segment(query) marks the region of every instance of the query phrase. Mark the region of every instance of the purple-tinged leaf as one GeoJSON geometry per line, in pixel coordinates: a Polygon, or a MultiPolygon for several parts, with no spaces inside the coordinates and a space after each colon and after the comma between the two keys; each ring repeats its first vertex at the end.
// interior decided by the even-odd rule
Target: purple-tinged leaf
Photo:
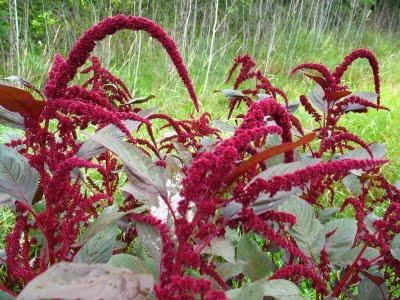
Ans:
{"type": "Polygon", "coordinates": [[[137,274],[125,268],[118,268],[105,264],[91,264],[69,263],[64,262],[54,265],[45,272],[33,279],[23,290],[16,299],[19,300],[36,300],[52,298],[65,299],[80,299],[84,300],[101,299],[109,299],[128,300],[132,299],[141,300],[145,300],[153,288],[153,280],[150,274],[137,274]]]}
{"type": "Polygon", "coordinates": [[[399,233],[395,235],[391,243],[391,246],[390,251],[393,257],[399,261],[400,261],[400,235],[399,233]]]}
{"type": "Polygon", "coordinates": [[[320,87],[322,86],[317,85],[310,93],[308,98],[317,109],[324,113],[326,113],[328,110],[328,103],[323,98],[325,94],[324,90],[320,87]]]}
{"type": "Polygon", "coordinates": [[[118,232],[117,226],[118,225],[114,224],[97,233],[89,240],[83,245],[75,256],[72,262],[79,263],[106,263],[111,257],[114,249],[117,236],[118,232]]]}
{"type": "Polygon", "coordinates": [[[123,267],[128,269],[134,272],[134,273],[143,274],[152,274],[146,265],[146,264],[141,258],[131,255],[123,253],[114,255],[109,259],[108,264],[109,264],[116,267],[123,267]]]}
{"type": "MultiPolygon", "coordinates": [[[[357,93],[353,93],[351,94],[347,97],[342,100],[344,100],[349,97],[356,96],[364,99],[373,103],[377,101],[378,97],[379,96],[375,93],[365,92],[359,92],[357,93]]],[[[354,103],[350,103],[345,106],[344,109],[345,112],[355,111],[361,110],[365,108],[365,106],[360,104],[354,103]]]]}
{"type": "Polygon", "coordinates": [[[259,279],[265,276],[275,268],[272,262],[268,257],[265,252],[261,251],[261,250],[257,243],[252,239],[250,235],[244,235],[238,243],[237,248],[237,259],[246,263],[243,267],[243,273],[247,276],[253,280],[259,279]]]}
{"type": "Polygon", "coordinates": [[[4,126],[25,130],[24,122],[24,118],[18,113],[9,111],[4,108],[0,105],[0,124],[4,126]]]}
{"type": "Polygon", "coordinates": [[[148,252],[153,259],[158,269],[161,262],[161,258],[162,242],[160,234],[155,228],[147,224],[137,222],[135,226],[137,231],[138,236],[141,241],[148,252]]]}
{"type": "Polygon", "coordinates": [[[312,206],[301,198],[293,196],[280,206],[280,210],[286,212],[293,214],[296,218],[296,224],[289,229],[289,233],[295,240],[299,248],[308,256],[312,258],[319,257],[320,253],[323,248],[325,240],[324,229],[323,225],[318,220],[315,216],[312,206]]]}
{"type": "Polygon", "coordinates": [[[11,196],[18,200],[22,201],[31,206],[31,204],[37,189],[39,178],[38,172],[30,166],[28,160],[14,149],[1,145],[0,148],[0,192],[11,196]]]}
{"type": "Polygon", "coordinates": [[[223,92],[224,97],[231,98],[246,98],[247,96],[241,92],[237,90],[231,89],[225,89],[221,91],[223,92]]]}
{"type": "MultiPolygon", "coordinates": [[[[101,135],[96,135],[91,138],[94,140],[116,154],[122,162],[130,184],[134,186],[136,190],[140,190],[143,195],[161,195],[161,197],[167,198],[168,196],[166,185],[166,180],[164,176],[162,168],[158,166],[146,155],[138,148],[136,146],[120,140],[112,135],[103,134],[101,135]]],[[[145,199],[137,199],[140,200],[147,200],[145,199]]]]}
{"type": "Polygon", "coordinates": [[[326,249],[328,253],[331,257],[336,257],[342,255],[346,252],[352,248],[357,231],[357,224],[354,219],[346,218],[342,218],[340,219],[336,219],[329,222],[324,225],[325,234],[335,232],[327,238],[325,244],[326,249]]]}

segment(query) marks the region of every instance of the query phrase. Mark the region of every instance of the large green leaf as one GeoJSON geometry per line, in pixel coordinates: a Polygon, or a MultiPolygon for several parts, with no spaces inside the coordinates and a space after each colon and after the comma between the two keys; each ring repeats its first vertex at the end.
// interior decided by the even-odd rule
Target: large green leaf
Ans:
{"type": "Polygon", "coordinates": [[[262,300],[264,296],[263,293],[263,289],[261,285],[261,284],[250,283],[245,285],[240,288],[228,290],[226,294],[230,300],[240,300],[244,299],[253,300],[262,300]]]}
{"type": "Polygon", "coordinates": [[[265,297],[272,297],[275,299],[289,300],[305,299],[301,296],[301,292],[295,284],[290,281],[281,279],[273,280],[268,280],[267,278],[263,278],[248,284],[240,288],[227,291],[227,296],[232,300],[240,300],[244,299],[253,300],[261,300],[265,297]]]}
{"type": "Polygon", "coordinates": [[[114,224],[99,232],[88,241],[84,244],[75,256],[73,261],[77,263],[104,263],[108,261],[112,255],[115,244],[118,231],[116,223],[114,224]]]}
{"type": "Polygon", "coordinates": [[[358,300],[383,300],[388,299],[387,296],[387,288],[385,284],[383,284],[379,286],[367,278],[364,278],[360,283],[358,286],[358,294],[354,297],[351,299],[358,300]]]}
{"type": "Polygon", "coordinates": [[[149,274],[151,273],[146,264],[143,260],[138,257],[133,256],[133,255],[126,254],[122,254],[112,255],[108,262],[110,264],[116,267],[124,267],[128,269],[129,269],[135,273],[145,274],[149,274]]]}
{"type": "MultiPolygon", "coordinates": [[[[339,253],[336,255],[331,255],[330,260],[332,263],[338,266],[342,266],[344,267],[352,264],[362,249],[361,245],[352,248],[348,250],[343,253],[339,253]]],[[[366,259],[371,260],[375,258],[380,254],[378,250],[374,248],[370,247],[367,247],[363,253],[362,258],[366,259]]]]}
{"type": "Polygon", "coordinates": [[[238,243],[237,248],[237,259],[246,263],[243,267],[243,273],[247,276],[254,280],[260,279],[270,273],[274,268],[273,264],[264,251],[263,253],[260,248],[256,242],[252,239],[250,235],[244,235],[238,243]]]}
{"type": "Polygon", "coordinates": [[[340,209],[336,207],[326,207],[328,208],[320,209],[318,211],[318,217],[319,221],[323,224],[327,223],[336,213],[340,212],[340,209]]]}
{"type": "Polygon", "coordinates": [[[21,200],[30,205],[35,195],[38,183],[39,176],[37,171],[29,165],[28,160],[14,149],[1,145],[0,148],[0,192],[11,196],[18,200],[21,200]]]}
{"type": "Polygon", "coordinates": [[[235,249],[232,242],[228,239],[224,238],[215,238],[210,241],[210,246],[205,248],[202,253],[205,253],[220,256],[224,258],[227,261],[231,263],[235,263],[235,249]]]}
{"type": "Polygon", "coordinates": [[[239,262],[235,263],[225,262],[227,263],[222,263],[217,265],[216,270],[217,272],[225,281],[229,279],[238,275],[243,272],[243,269],[246,263],[244,262],[239,262]]]}
{"type": "Polygon", "coordinates": [[[132,299],[139,300],[145,300],[153,288],[153,280],[150,274],[137,274],[125,268],[118,268],[105,264],[89,264],[67,263],[63,262],[55,265],[31,281],[23,290],[17,298],[17,300],[26,300],[55,299],[80,299],[84,300],[103,299],[109,299],[128,300],[132,299]]]}
{"type": "Polygon", "coordinates": [[[400,234],[396,234],[393,239],[391,243],[391,246],[390,251],[394,258],[395,258],[400,261],[400,234]]]}
{"type": "Polygon", "coordinates": [[[139,238],[150,255],[154,260],[156,264],[157,268],[159,268],[161,260],[162,241],[161,238],[159,231],[152,226],[151,226],[147,224],[137,222],[136,224],[136,228],[137,232],[139,238]]]}
{"type": "Polygon", "coordinates": [[[355,236],[357,232],[357,225],[356,220],[348,218],[342,218],[340,219],[336,219],[329,222],[324,225],[325,234],[329,233],[334,231],[334,233],[328,237],[325,244],[327,252],[331,256],[339,256],[347,251],[352,248],[354,241],[355,236]]]}
{"type": "Polygon", "coordinates": [[[280,209],[295,215],[297,221],[295,225],[289,229],[289,232],[296,242],[299,248],[307,255],[314,258],[318,257],[324,245],[325,238],[323,225],[318,220],[315,216],[312,206],[299,197],[294,196],[284,202],[280,209]]]}

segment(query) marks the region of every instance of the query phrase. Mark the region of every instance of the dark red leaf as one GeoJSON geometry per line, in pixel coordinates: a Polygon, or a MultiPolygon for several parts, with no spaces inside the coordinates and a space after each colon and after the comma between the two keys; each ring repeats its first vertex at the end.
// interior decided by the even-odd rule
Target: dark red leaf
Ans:
{"type": "Polygon", "coordinates": [[[23,113],[29,114],[33,116],[38,117],[45,106],[45,102],[41,101],[35,100],[31,93],[21,89],[12,86],[0,85],[0,105],[6,109],[12,112],[23,113]]]}
{"type": "Polygon", "coordinates": [[[312,75],[307,73],[305,73],[303,74],[316,82],[323,88],[325,88],[327,85],[326,81],[323,77],[319,76],[312,75]]]}
{"type": "Polygon", "coordinates": [[[374,283],[378,286],[382,285],[385,281],[385,279],[381,277],[374,275],[371,274],[367,272],[363,271],[362,270],[362,274],[365,276],[374,283]]]}
{"type": "Polygon", "coordinates": [[[335,101],[347,96],[351,94],[351,92],[347,90],[343,90],[341,91],[337,91],[331,92],[327,94],[327,98],[331,101],[335,101]]]}
{"type": "Polygon", "coordinates": [[[230,186],[234,180],[245,173],[249,169],[256,164],[266,160],[269,158],[284,152],[286,152],[305,144],[310,142],[316,137],[316,133],[313,132],[304,136],[300,139],[294,142],[286,143],[276,146],[272,147],[254,155],[247,160],[242,163],[238,166],[229,174],[223,180],[226,186],[230,186]]]}
{"type": "Polygon", "coordinates": [[[42,186],[38,186],[40,187],[38,188],[34,197],[32,201],[32,204],[34,204],[38,202],[42,199],[43,195],[43,188],[42,186]]]}

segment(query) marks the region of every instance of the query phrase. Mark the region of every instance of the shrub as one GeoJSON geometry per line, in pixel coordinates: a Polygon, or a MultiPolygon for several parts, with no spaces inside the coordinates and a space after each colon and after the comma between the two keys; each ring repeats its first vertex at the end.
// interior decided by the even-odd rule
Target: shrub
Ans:
{"type": "Polygon", "coordinates": [[[5,296],[19,294],[18,299],[64,298],[69,299],[227,299],[300,298],[303,292],[322,300],[323,296],[360,298],[366,295],[375,299],[392,297],[399,282],[400,266],[399,190],[385,179],[379,168],[386,163],[384,145],[365,141],[339,124],[340,118],[372,109],[387,109],[380,104],[379,68],[375,56],[366,49],[355,50],[332,72],[321,64],[307,63],[294,68],[318,84],[308,97],[301,95],[298,103],[289,103],[285,93],[271,84],[248,54],[237,57],[226,81],[229,82],[239,68],[233,87],[222,92],[228,99],[228,120],[242,102],[247,108],[246,113],[235,117],[234,121],[213,120],[207,111],[183,121],[139,106],[153,97],[133,98],[125,84],[102,67],[96,56],[91,58],[91,64],[80,72],[88,77],[82,85],[68,85],[89,57],[97,41],[121,29],[144,30],[159,42],[169,55],[198,112],[198,101],[186,68],[172,39],[155,23],[145,18],[120,15],[108,18],[88,30],[74,45],[66,60],[60,54],[55,57],[43,94],[18,76],[9,77],[42,96],[38,101],[28,91],[5,85],[0,86],[1,121],[8,126],[24,129],[24,136],[1,146],[0,198],[15,208],[16,220],[13,230],[6,238],[6,273],[1,289],[5,296]],[[372,68],[376,93],[352,93],[340,78],[357,58],[367,58],[372,68]],[[317,125],[307,134],[294,112],[300,103],[317,125]],[[240,90],[242,84],[249,81],[253,87],[240,90]]]}

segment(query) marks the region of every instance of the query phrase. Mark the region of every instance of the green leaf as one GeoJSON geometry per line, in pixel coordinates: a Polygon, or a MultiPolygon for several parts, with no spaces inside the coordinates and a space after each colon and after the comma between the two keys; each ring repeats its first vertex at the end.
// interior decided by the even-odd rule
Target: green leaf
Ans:
{"type": "MultiPolygon", "coordinates": [[[[125,137],[125,134],[120,131],[115,125],[110,124],[99,130],[93,135],[88,138],[80,147],[76,155],[78,157],[86,160],[90,160],[92,158],[102,153],[107,149],[103,145],[96,141],[96,137],[101,136],[99,137],[106,136],[111,136],[118,139],[121,139],[125,137]]],[[[126,120],[123,122],[130,132],[138,128],[141,123],[136,121],[126,120]]]]}
{"type": "Polygon", "coordinates": [[[336,213],[340,212],[340,209],[336,207],[326,207],[328,208],[320,209],[318,212],[318,217],[319,221],[323,224],[327,223],[336,213]]]}
{"type": "MultiPolygon", "coordinates": [[[[362,249],[362,245],[360,245],[350,249],[343,253],[339,253],[338,255],[331,255],[330,259],[332,263],[338,266],[344,266],[344,267],[352,264],[362,249]]],[[[361,257],[370,260],[376,258],[380,254],[378,250],[374,248],[369,247],[368,246],[361,257]]]]}
{"type": "Polygon", "coordinates": [[[256,242],[252,239],[250,235],[244,235],[238,243],[237,248],[237,256],[238,260],[246,263],[243,267],[243,273],[247,276],[254,280],[260,279],[270,273],[274,268],[273,264],[264,251],[263,253],[260,248],[256,242]]]}
{"type": "Polygon", "coordinates": [[[362,185],[360,180],[359,177],[351,173],[344,177],[342,181],[343,183],[349,190],[354,196],[359,196],[362,192],[362,185]]]}
{"type": "Polygon", "coordinates": [[[231,89],[223,89],[222,92],[224,96],[224,97],[231,98],[244,98],[247,96],[241,92],[237,90],[231,89]]]}
{"type": "Polygon", "coordinates": [[[259,284],[250,283],[245,285],[240,288],[228,290],[226,293],[227,297],[231,300],[241,300],[245,299],[252,300],[262,300],[263,298],[263,289],[261,285],[259,284]]]}
{"type": "Polygon", "coordinates": [[[205,253],[219,256],[223,257],[226,261],[233,263],[235,263],[235,249],[232,242],[228,239],[222,238],[217,237],[217,238],[212,239],[210,243],[210,246],[205,248],[204,249],[202,253],[205,253]]]}
{"type": "Polygon", "coordinates": [[[134,255],[124,254],[123,254],[112,255],[108,262],[108,264],[112,265],[116,267],[124,267],[128,269],[129,269],[135,273],[144,274],[149,274],[151,273],[146,264],[143,260],[138,257],[132,256],[134,255]]]}
{"type": "Polygon", "coordinates": [[[115,245],[117,234],[118,233],[116,223],[112,226],[108,227],[102,231],[99,232],[83,245],[74,258],[73,261],[77,263],[104,263],[108,261],[112,255],[113,250],[115,245]]]}
{"type": "Polygon", "coordinates": [[[240,300],[244,299],[253,300],[261,300],[265,297],[272,297],[275,299],[289,299],[293,300],[298,299],[304,299],[301,295],[299,288],[293,283],[287,280],[280,279],[276,280],[268,280],[267,278],[264,278],[248,284],[240,288],[227,291],[227,296],[232,300],[240,300]]]}
{"type": "Polygon", "coordinates": [[[222,132],[231,132],[235,131],[235,126],[234,126],[226,121],[220,120],[213,120],[211,123],[211,127],[215,128],[221,131],[222,132]]]}
{"type": "Polygon", "coordinates": [[[374,234],[376,233],[376,229],[373,225],[373,222],[380,219],[377,215],[372,212],[365,217],[364,222],[370,234],[374,234]]]}
{"type": "Polygon", "coordinates": [[[94,222],[89,225],[82,233],[79,237],[78,242],[73,246],[80,246],[88,241],[99,232],[110,226],[114,224],[121,218],[132,211],[124,212],[118,211],[118,208],[114,205],[107,207],[104,210],[94,222]]]}
{"type": "Polygon", "coordinates": [[[143,223],[137,222],[136,224],[136,228],[138,235],[139,238],[150,255],[154,260],[156,264],[157,268],[159,268],[161,260],[162,241],[161,238],[159,231],[152,226],[143,223]]]}
{"type": "Polygon", "coordinates": [[[339,219],[336,219],[329,222],[324,225],[325,234],[334,231],[334,233],[327,239],[325,244],[327,252],[331,256],[339,256],[347,251],[352,248],[357,230],[357,225],[356,220],[348,218],[343,218],[339,219]]]}
{"type": "Polygon", "coordinates": [[[358,294],[354,297],[351,299],[358,300],[383,300],[388,299],[387,296],[387,288],[385,284],[383,284],[379,286],[367,278],[364,278],[360,283],[358,286],[358,294]]]}
{"type": "Polygon", "coordinates": [[[400,234],[396,234],[393,239],[391,243],[391,247],[390,251],[393,257],[398,260],[400,261],[400,234]]]}
{"type": "Polygon", "coordinates": [[[39,175],[37,171],[29,165],[28,160],[14,149],[1,145],[0,148],[0,192],[9,195],[30,205],[35,195],[38,184],[39,175]]]}
{"type": "Polygon", "coordinates": [[[245,265],[243,262],[233,263],[228,262],[220,264],[216,267],[216,271],[225,281],[229,279],[238,275],[243,272],[243,269],[245,265]]]}
{"type": "MultiPolygon", "coordinates": [[[[96,136],[91,137],[96,141],[116,154],[122,162],[130,184],[136,187],[136,190],[140,190],[142,195],[146,194],[146,197],[154,197],[158,195],[167,198],[168,194],[165,179],[163,175],[163,169],[159,167],[145,154],[141,150],[135,146],[126,142],[120,140],[110,135],[105,134],[103,135],[96,136]]],[[[140,200],[147,200],[145,199],[137,199],[140,200]]]]}
{"type": "Polygon", "coordinates": [[[273,297],[277,299],[303,299],[301,292],[297,285],[290,281],[281,279],[273,280],[261,279],[259,281],[263,288],[264,296],[268,296],[273,297]]]}
{"type": "Polygon", "coordinates": [[[255,214],[259,215],[264,213],[267,211],[276,209],[286,201],[293,197],[296,199],[297,195],[301,194],[301,190],[298,188],[294,188],[290,191],[278,191],[273,197],[269,196],[269,194],[261,193],[260,194],[254,203],[253,202],[250,206],[253,210],[255,214]]]}
{"type": "Polygon", "coordinates": [[[130,299],[145,300],[153,288],[153,280],[150,274],[137,274],[125,268],[118,268],[105,264],[83,264],[62,262],[52,266],[45,272],[34,278],[23,290],[17,298],[19,300],[33,300],[61,298],[66,299],[130,299]]]}
{"type": "Polygon", "coordinates": [[[4,292],[5,291],[0,290],[0,300],[15,300],[16,298],[8,293],[4,292]]]}
{"type": "Polygon", "coordinates": [[[314,258],[318,257],[324,245],[325,237],[322,224],[316,219],[312,206],[301,198],[294,196],[289,200],[284,202],[280,209],[296,216],[297,221],[295,225],[289,229],[289,232],[296,242],[299,248],[308,256],[314,258]]]}

